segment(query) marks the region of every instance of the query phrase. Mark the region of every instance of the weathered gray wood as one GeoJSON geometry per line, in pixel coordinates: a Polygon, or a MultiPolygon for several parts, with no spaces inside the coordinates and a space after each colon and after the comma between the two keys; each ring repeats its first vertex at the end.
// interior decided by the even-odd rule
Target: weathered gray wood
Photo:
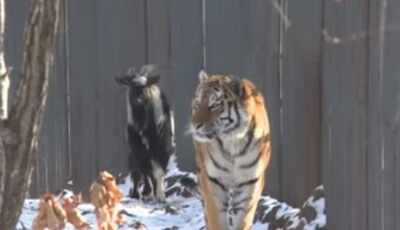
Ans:
{"type": "Polygon", "coordinates": [[[105,1],[88,1],[82,4],[79,2],[71,1],[69,10],[70,14],[70,59],[71,87],[70,91],[71,97],[71,148],[74,159],[74,178],[76,187],[87,191],[89,183],[94,180],[99,170],[109,170],[115,173],[123,172],[126,167],[128,150],[123,138],[125,130],[125,124],[126,120],[124,90],[116,85],[114,81],[114,76],[119,73],[124,72],[128,66],[144,64],[144,1],[137,1],[127,4],[112,4],[105,1]],[[109,17],[101,18],[112,13],[110,11],[118,15],[113,19],[109,17]],[[85,20],[81,20],[80,15],[86,15],[85,20]]]}
{"type": "Polygon", "coordinates": [[[252,1],[243,2],[245,1],[233,0],[235,1],[206,1],[205,6],[206,43],[206,67],[209,72],[214,73],[219,73],[236,74],[240,76],[249,78],[254,81],[257,86],[262,86],[262,78],[255,78],[255,69],[254,55],[256,51],[253,43],[255,35],[254,15],[255,9],[252,1]]]}
{"type": "Polygon", "coordinates": [[[174,98],[175,80],[175,76],[172,77],[171,70],[175,67],[171,65],[171,57],[172,53],[171,40],[172,35],[171,32],[171,2],[160,0],[146,0],[146,12],[147,20],[146,18],[147,34],[147,47],[146,62],[156,64],[160,67],[160,71],[162,75],[161,86],[170,98],[174,98]]]}
{"type": "Polygon", "coordinates": [[[279,197],[280,189],[280,185],[279,181],[280,175],[280,109],[278,65],[277,47],[279,47],[278,40],[279,33],[278,28],[279,23],[278,16],[271,6],[270,2],[266,1],[231,1],[227,2],[215,1],[206,1],[205,8],[206,42],[206,69],[212,73],[224,73],[235,74],[252,80],[260,90],[264,91],[264,95],[269,106],[269,114],[272,125],[273,152],[271,165],[268,171],[267,185],[268,191],[274,195],[279,197]]]}
{"type": "Polygon", "coordinates": [[[322,2],[318,0],[306,3],[298,1],[287,1],[287,6],[282,6],[283,13],[290,21],[285,21],[282,17],[283,36],[282,41],[283,51],[281,83],[282,107],[282,135],[281,139],[282,143],[282,177],[282,198],[292,204],[297,206],[302,204],[316,186],[321,183],[320,174],[320,131],[321,133],[320,120],[321,113],[320,106],[320,84],[321,44],[322,2]]]}
{"type": "MultiPolygon", "coordinates": [[[[113,70],[110,84],[115,85],[115,83],[113,79],[116,73],[125,72],[127,67],[134,66],[140,66],[146,63],[146,42],[147,37],[146,32],[146,23],[145,0],[139,0],[137,1],[124,1],[117,4],[119,6],[115,10],[119,16],[116,23],[121,26],[108,25],[111,27],[115,27],[117,35],[116,37],[114,55],[117,60],[115,63],[115,73],[113,70]]],[[[116,114],[109,110],[111,118],[118,121],[113,131],[119,138],[123,138],[124,142],[124,145],[119,147],[119,152],[116,153],[119,160],[123,165],[121,165],[122,169],[126,169],[127,165],[129,168],[129,149],[126,137],[126,89],[117,86],[117,94],[114,98],[115,107],[116,111],[122,111],[116,114]],[[121,162],[122,159],[125,162],[121,162]]],[[[112,154],[105,153],[109,159],[113,157],[112,154]]],[[[123,172],[123,170],[116,170],[119,172],[123,172]]],[[[116,4],[114,1],[112,4],[116,4]]],[[[108,55],[105,52],[104,55],[108,55]]],[[[110,34],[109,36],[114,36],[110,34]]]]}
{"type": "Polygon", "coordinates": [[[171,72],[171,76],[175,77],[174,85],[175,83],[173,97],[169,97],[170,102],[174,105],[174,109],[177,146],[177,152],[179,167],[186,170],[194,170],[195,166],[193,145],[191,135],[187,133],[190,120],[191,109],[191,100],[197,81],[197,76],[203,64],[202,29],[202,8],[201,1],[195,1],[173,0],[170,5],[171,27],[171,72]]]}
{"type": "Polygon", "coordinates": [[[253,30],[249,32],[254,33],[254,40],[251,42],[254,47],[254,53],[251,55],[254,63],[256,82],[261,83],[258,87],[263,93],[267,107],[271,127],[272,141],[272,153],[270,165],[267,171],[266,188],[265,194],[281,199],[281,182],[280,180],[282,163],[281,152],[280,108],[281,104],[280,95],[279,64],[279,30],[280,18],[275,9],[271,6],[271,2],[262,0],[251,1],[251,6],[250,19],[254,25],[253,30]]]}
{"type": "Polygon", "coordinates": [[[369,41],[369,76],[368,89],[369,93],[368,108],[368,179],[368,207],[375,207],[368,209],[368,229],[382,229],[382,225],[383,223],[381,206],[383,202],[382,196],[383,180],[381,171],[382,159],[382,151],[381,147],[383,143],[382,124],[382,111],[381,107],[382,103],[382,80],[383,76],[380,72],[380,56],[381,56],[379,47],[380,41],[379,31],[381,2],[374,1],[370,3],[370,15],[369,26],[371,35],[369,41]]]}
{"type": "Polygon", "coordinates": [[[16,89],[20,81],[21,77],[21,65],[23,53],[23,38],[24,26],[28,17],[30,6],[31,5],[30,1],[6,1],[6,12],[7,18],[6,23],[5,40],[6,50],[5,57],[9,65],[14,67],[13,68],[11,83],[10,105],[14,101],[16,89]]]}
{"type": "Polygon", "coordinates": [[[87,192],[90,184],[96,176],[97,167],[99,159],[98,156],[99,149],[98,142],[98,116],[97,107],[101,106],[98,102],[99,91],[98,88],[98,77],[99,73],[97,55],[98,57],[97,22],[96,13],[97,1],[91,0],[82,2],[73,0],[67,2],[68,8],[69,38],[69,52],[70,84],[69,93],[71,98],[70,105],[70,142],[71,144],[70,149],[73,163],[72,167],[73,171],[71,180],[74,188],[78,191],[87,192]]]}
{"type": "Polygon", "coordinates": [[[130,66],[138,66],[143,64],[145,56],[144,41],[144,13],[143,2],[112,2],[103,0],[97,2],[96,18],[97,34],[96,38],[98,43],[97,56],[93,56],[97,61],[97,66],[98,74],[95,79],[94,85],[97,89],[97,114],[98,150],[96,157],[98,163],[97,170],[108,170],[115,175],[122,173],[127,171],[129,150],[125,140],[126,120],[126,116],[125,89],[115,83],[114,77],[124,71],[130,66]],[[115,16],[112,17],[103,17],[111,13],[115,16]]]}
{"type": "Polygon", "coordinates": [[[327,1],[324,7],[325,15],[323,28],[324,42],[324,49],[322,79],[323,140],[324,174],[324,181],[327,201],[328,229],[367,229],[367,155],[367,123],[368,101],[367,89],[368,83],[367,67],[368,63],[367,41],[364,36],[356,37],[355,36],[368,30],[368,4],[364,1],[339,2],[327,1]]]}
{"type": "MultiPolygon", "coordinates": [[[[272,125],[273,154],[267,181],[267,193],[292,204],[301,204],[313,187],[320,182],[319,149],[323,154],[323,177],[327,197],[329,229],[400,229],[400,164],[399,108],[400,98],[398,34],[396,24],[400,19],[397,0],[388,0],[384,38],[380,37],[379,26],[382,20],[381,1],[331,1],[307,3],[287,0],[288,8],[283,10],[292,25],[283,31],[283,56],[279,56],[279,23],[285,20],[272,1],[205,1],[206,57],[203,57],[202,1],[166,1],[148,0],[116,2],[67,0],[69,36],[61,31],[55,70],[50,82],[48,106],[45,116],[38,160],[30,194],[36,196],[45,191],[54,191],[67,186],[66,182],[71,178],[75,189],[86,191],[99,170],[107,169],[115,174],[126,171],[128,149],[124,139],[126,116],[124,90],[114,83],[113,77],[131,65],[141,65],[145,63],[158,63],[162,68],[162,88],[166,91],[175,112],[179,166],[186,170],[194,170],[194,154],[190,135],[185,134],[190,120],[190,103],[199,70],[204,67],[211,73],[232,73],[251,79],[264,92],[272,125]],[[67,94],[71,95],[71,107],[67,110],[67,94]],[[381,38],[384,42],[384,51],[380,50],[381,38]],[[71,132],[68,138],[68,118],[71,132]]],[[[8,63],[14,67],[12,89],[19,82],[23,29],[30,1],[7,1],[6,56],[8,63]]]]}
{"type": "Polygon", "coordinates": [[[398,185],[399,184],[398,169],[400,165],[398,160],[399,150],[398,148],[399,144],[400,107],[400,65],[398,64],[400,56],[400,47],[397,45],[400,38],[399,30],[394,28],[400,20],[400,14],[399,10],[400,4],[398,1],[388,0],[390,1],[382,1],[382,5],[379,9],[381,18],[380,25],[385,25],[379,29],[382,41],[381,46],[370,48],[375,49],[384,49],[379,53],[383,55],[378,63],[381,68],[382,80],[381,105],[382,113],[381,120],[383,140],[381,148],[383,153],[383,194],[383,224],[382,229],[400,229],[399,220],[400,212],[399,205],[400,193],[398,185]],[[385,8],[384,2],[387,4],[385,8]]]}
{"type": "Polygon", "coordinates": [[[368,156],[368,203],[369,207],[374,207],[368,209],[368,219],[369,229],[399,229],[400,223],[398,219],[400,207],[399,194],[400,189],[399,182],[399,131],[398,133],[399,125],[400,82],[398,76],[400,69],[397,63],[399,49],[396,43],[399,39],[398,30],[396,24],[399,20],[400,16],[397,10],[400,5],[397,1],[382,1],[370,3],[370,30],[368,34],[370,37],[369,49],[370,47],[369,90],[370,105],[369,114],[369,140],[368,147],[369,151],[368,156]]]}

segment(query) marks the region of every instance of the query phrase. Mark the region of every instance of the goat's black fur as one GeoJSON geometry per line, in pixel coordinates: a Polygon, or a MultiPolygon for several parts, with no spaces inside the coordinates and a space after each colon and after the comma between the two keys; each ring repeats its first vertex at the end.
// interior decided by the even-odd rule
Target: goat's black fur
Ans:
{"type": "Polygon", "coordinates": [[[155,67],[149,65],[142,67],[140,72],[130,69],[125,76],[115,78],[118,83],[128,86],[127,108],[128,114],[127,136],[131,153],[129,160],[133,185],[130,196],[134,198],[140,198],[139,186],[144,182],[142,195],[148,197],[156,196],[160,200],[164,200],[163,181],[171,156],[175,153],[175,142],[174,133],[173,116],[168,103],[166,97],[157,84],[159,81],[159,76],[154,73],[155,67]]]}

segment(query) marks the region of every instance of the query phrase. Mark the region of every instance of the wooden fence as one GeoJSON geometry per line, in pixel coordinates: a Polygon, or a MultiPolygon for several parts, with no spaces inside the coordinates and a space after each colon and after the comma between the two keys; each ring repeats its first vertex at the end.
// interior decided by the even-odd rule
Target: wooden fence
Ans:
{"type": "MultiPolygon", "coordinates": [[[[194,156],[190,135],[185,134],[189,121],[190,99],[196,83],[198,71],[203,68],[212,73],[233,73],[253,80],[264,93],[268,104],[272,128],[273,153],[272,164],[268,172],[267,193],[293,205],[300,205],[316,185],[324,183],[326,191],[329,229],[364,229],[369,230],[400,229],[400,64],[400,2],[396,0],[322,0],[297,1],[283,0],[191,0],[131,0],[110,1],[104,0],[69,0],[64,3],[64,13],[57,51],[56,65],[50,83],[50,93],[32,191],[33,197],[46,190],[54,191],[72,184],[73,188],[86,190],[99,170],[107,169],[115,173],[126,172],[127,146],[124,140],[125,121],[124,92],[114,82],[113,77],[131,65],[141,65],[145,63],[156,63],[163,66],[162,86],[173,105],[176,118],[178,156],[181,169],[193,170],[194,156]]],[[[9,1],[7,3],[6,60],[17,69],[21,63],[23,26],[29,10],[29,1],[9,1]]],[[[20,77],[15,71],[13,75],[14,88],[20,77]]]]}
{"type": "Polygon", "coordinates": [[[371,1],[325,1],[322,33],[324,34],[323,63],[321,71],[322,85],[322,145],[324,181],[328,200],[328,221],[331,229],[378,229],[383,230],[400,229],[400,138],[399,132],[400,118],[400,67],[398,63],[400,56],[400,47],[398,43],[400,36],[400,2],[395,0],[371,1]]]}

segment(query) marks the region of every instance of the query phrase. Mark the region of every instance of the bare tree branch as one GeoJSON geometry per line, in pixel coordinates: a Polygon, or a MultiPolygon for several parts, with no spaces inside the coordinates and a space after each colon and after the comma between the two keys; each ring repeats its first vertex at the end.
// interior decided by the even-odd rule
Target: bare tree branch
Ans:
{"type": "Polygon", "coordinates": [[[5,17],[5,4],[4,0],[1,0],[0,3],[0,120],[4,120],[8,118],[8,98],[10,83],[9,76],[9,72],[7,69],[4,56],[4,49],[5,17]]]}

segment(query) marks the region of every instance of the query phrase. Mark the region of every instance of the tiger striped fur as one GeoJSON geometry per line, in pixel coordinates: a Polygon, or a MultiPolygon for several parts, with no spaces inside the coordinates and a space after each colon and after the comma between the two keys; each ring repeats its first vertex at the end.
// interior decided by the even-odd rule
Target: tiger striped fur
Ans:
{"type": "Polygon", "coordinates": [[[270,160],[271,146],[269,120],[262,95],[250,81],[245,79],[241,80],[229,75],[209,75],[202,70],[199,74],[199,82],[192,103],[192,110],[191,131],[196,152],[196,162],[200,188],[204,203],[206,226],[208,230],[247,230],[251,228],[257,205],[264,187],[265,177],[265,172],[270,160]]]}

